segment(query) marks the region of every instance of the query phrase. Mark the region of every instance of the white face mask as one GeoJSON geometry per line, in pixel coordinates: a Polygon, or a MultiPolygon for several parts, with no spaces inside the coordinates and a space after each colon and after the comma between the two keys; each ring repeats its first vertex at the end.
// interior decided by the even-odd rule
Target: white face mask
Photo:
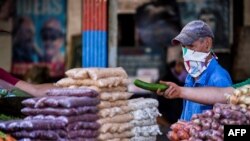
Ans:
{"type": "Polygon", "coordinates": [[[193,77],[197,77],[205,70],[206,70],[207,67],[209,63],[206,64],[206,58],[209,56],[210,52],[207,53],[199,52],[182,47],[184,62],[185,67],[189,74],[193,77]]]}

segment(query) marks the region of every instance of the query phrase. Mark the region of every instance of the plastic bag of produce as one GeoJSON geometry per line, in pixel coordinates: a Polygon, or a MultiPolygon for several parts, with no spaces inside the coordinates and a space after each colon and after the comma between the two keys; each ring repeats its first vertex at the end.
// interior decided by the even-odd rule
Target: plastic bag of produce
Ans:
{"type": "Polygon", "coordinates": [[[129,114],[125,114],[121,115],[116,115],[116,116],[109,118],[111,117],[99,119],[100,120],[96,121],[102,125],[106,123],[125,123],[131,121],[133,119],[133,115],[129,114]]]}
{"type": "Polygon", "coordinates": [[[99,137],[98,135],[98,140],[104,140],[105,141],[109,139],[120,138],[129,138],[134,136],[134,134],[130,131],[126,131],[122,133],[100,133],[99,137]]]}
{"type": "Polygon", "coordinates": [[[47,115],[64,116],[81,115],[81,114],[90,113],[97,113],[98,111],[98,110],[96,106],[83,106],[85,107],[68,108],[34,108],[26,107],[21,110],[22,113],[26,115],[39,115],[37,114],[47,115]]]}
{"type": "Polygon", "coordinates": [[[156,141],[156,136],[134,136],[136,137],[132,137],[129,141],[156,141]]]}
{"type": "Polygon", "coordinates": [[[150,108],[151,107],[158,107],[159,103],[156,99],[150,98],[138,98],[134,99],[130,99],[128,102],[128,106],[132,107],[134,110],[143,109],[146,107],[150,108]]]}
{"type": "Polygon", "coordinates": [[[74,79],[85,79],[89,78],[89,76],[87,70],[83,68],[74,68],[69,70],[68,70],[65,72],[66,76],[70,77],[74,79]]]}
{"type": "Polygon", "coordinates": [[[122,67],[119,67],[115,68],[95,68],[89,69],[87,70],[89,75],[92,78],[90,79],[97,80],[101,78],[115,77],[119,77],[126,78],[128,77],[126,72],[122,67]]]}
{"type": "Polygon", "coordinates": [[[137,126],[144,126],[155,125],[156,123],[156,118],[151,119],[150,117],[149,119],[139,120],[134,119],[131,121],[130,122],[132,125],[137,126]]]}
{"type": "Polygon", "coordinates": [[[114,107],[102,109],[98,112],[98,115],[103,118],[109,117],[113,117],[117,115],[125,114],[131,111],[133,111],[131,110],[133,109],[128,106],[122,106],[120,107],[114,107]]]}
{"type": "Polygon", "coordinates": [[[80,137],[91,138],[99,136],[98,135],[98,131],[96,130],[89,130],[84,129],[80,130],[73,130],[68,132],[68,138],[73,138],[80,137]]]}
{"type": "Polygon", "coordinates": [[[82,114],[84,115],[70,116],[62,116],[46,115],[48,116],[43,115],[33,116],[34,117],[30,116],[29,118],[27,117],[29,119],[35,119],[46,120],[44,119],[51,120],[62,120],[62,121],[67,123],[68,124],[70,123],[79,121],[92,122],[96,121],[99,117],[95,114],[82,114]]]}
{"type": "Polygon", "coordinates": [[[103,78],[98,80],[86,79],[77,79],[67,78],[63,78],[60,80],[56,82],[56,86],[64,87],[68,87],[73,85],[80,86],[89,86],[106,87],[113,87],[121,85],[126,86],[128,84],[128,80],[121,77],[111,77],[107,78],[103,78]]]}
{"type": "Polygon", "coordinates": [[[30,131],[26,131],[22,130],[24,131],[13,132],[12,135],[17,138],[30,138],[34,139],[49,140],[59,140],[61,138],[65,138],[67,137],[67,133],[63,130],[38,130],[30,131]]]}
{"type": "Polygon", "coordinates": [[[100,126],[101,125],[96,122],[88,122],[78,121],[80,122],[76,122],[68,124],[67,129],[67,131],[76,130],[81,129],[85,129],[98,130],[100,126]]]}
{"type": "Polygon", "coordinates": [[[101,133],[108,133],[106,132],[115,133],[121,133],[125,131],[130,130],[134,127],[131,123],[107,123],[103,124],[99,130],[101,133]]]}
{"type": "Polygon", "coordinates": [[[26,131],[33,130],[43,130],[56,129],[60,129],[64,128],[67,124],[62,120],[39,120],[33,119],[35,120],[12,120],[4,122],[0,122],[0,129],[4,131],[10,132],[24,130],[28,130],[26,131]]]}
{"type": "Polygon", "coordinates": [[[51,89],[47,91],[47,95],[52,96],[79,96],[79,97],[83,96],[94,97],[98,96],[98,93],[95,91],[91,89],[83,88],[75,88],[71,89],[67,88],[54,88],[56,89],[51,89]]]}
{"type": "Polygon", "coordinates": [[[136,136],[157,136],[158,134],[160,135],[162,134],[160,130],[158,125],[152,125],[148,126],[139,126],[135,127],[132,129],[132,133],[136,136]]]}
{"type": "Polygon", "coordinates": [[[115,107],[126,106],[128,105],[128,101],[126,100],[118,100],[116,101],[111,102],[107,101],[101,101],[99,105],[96,106],[100,109],[115,107]]]}
{"type": "Polygon", "coordinates": [[[102,92],[104,93],[100,93],[99,97],[101,100],[108,101],[125,100],[126,100],[130,98],[133,94],[134,93],[124,92],[102,92]]]}
{"type": "Polygon", "coordinates": [[[55,96],[51,96],[49,97],[35,98],[32,100],[24,100],[22,103],[27,106],[36,108],[53,107],[58,107],[71,108],[75,107],[90,106],[96,106],[101,101],[97,98],[85,97],[77,97],[55,96]]]}
{"type": "Polygon", "coordinates": [[[134,119],[138,120],[142,120],[151,118],[152,119],[158,117],[156,116],[161,116],[161,114],[159,112],[157,107],[152,107],[154,108],[147,108],[141,109],[134,111],[131,112],[134,118],[134,119]]]}

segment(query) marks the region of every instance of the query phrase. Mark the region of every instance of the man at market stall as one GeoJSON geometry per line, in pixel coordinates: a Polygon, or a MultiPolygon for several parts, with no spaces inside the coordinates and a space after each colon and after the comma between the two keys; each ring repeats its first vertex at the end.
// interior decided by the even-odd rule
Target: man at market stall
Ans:
{"type": "MultiPolygon", "coordinates": [[[[217,61],[217,57],[215,55],[212,51],[213,42],[214,38],[214,34],[208,24],[200,20],[194,20],[185,25],[179,34],[172,41],[172,45],[178,45],[182,47],[184,63],[185,67],[188,72],[188,75],[185,81],[185,87],[229,87],[232,85],[232,81],[228,72],[224,69],[220,65],[217,61]]],[[[170,86],[167,90],[163,92],[157,91],[157,94],[162,95],[166,98],[176,96],[178,92],[180,97],[185,99],[183,105],[183,109],[181,119],[188,121],[190,120],[193,114],[200,113],[205,110],[212,109],[213,102],[206,101],[208,97],[214,99],[222,99],[221,95],[214,95],[207,93],[204,95],[202,95],[202,99],[199,99],[199,93],[193,93],[192,88],[190,92],[192,93],[191,95],[187,91],[187,95],[180,95],[181,88],[175,84],[170,82],[160,82],[166,84],[170,86]]],[[[216,89],[217,88],[211,88],[216,89]]]]}

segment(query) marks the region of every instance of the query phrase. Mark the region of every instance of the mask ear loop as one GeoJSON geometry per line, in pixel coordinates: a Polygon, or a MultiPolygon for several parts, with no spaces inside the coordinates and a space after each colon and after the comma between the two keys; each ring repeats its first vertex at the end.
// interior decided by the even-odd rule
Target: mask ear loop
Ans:
{"type": "Polygon", "coordinates": [[[217,56],[212,49],[210,51],[213,57],[216,57],[214,58],[218,60],[218,57],[217,56]]]}

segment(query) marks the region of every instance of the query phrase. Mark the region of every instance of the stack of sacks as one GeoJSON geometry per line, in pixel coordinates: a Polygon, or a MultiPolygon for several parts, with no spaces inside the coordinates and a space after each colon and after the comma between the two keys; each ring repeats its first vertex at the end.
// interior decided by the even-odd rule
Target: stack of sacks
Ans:
{"type": "Polygon", "coordinates": [[[33,98],[27,99],[22,102],[26,107],[22,109],[23,114],[28,115],[24,120],[11,121],[0,123],[0,129],[5,131],[9,133],[18,139],[23,140],[46,140],[46,141],[50,140],[57,141],[55,140],[90,141],[95,141],[98,135],[98,130],[100,126],[97,122],[98,118],[97,114],[98,110],[97,105],[101,102],[97,97],[98,93],[92,90],[88,89],[75,89],[60,88],[56,89],[49,90],[46,97],[37,98],[33,98]]]}
{"type": "Polygon", "coordinates": [[[132,95],[132,93],[125,92],[127,91],[128,78],[127,74],[123,68],[119,67],[115,68],[77,68],[66,71],[65,73],[67,77],[60,80],[55,84],[61,87],[75,88],[76,87],[85,87],[93,89],[99,92],[99,98],[101,101],[98,106],[99,110],[99,118],[98,122],[101,126],[99,132],[98,140],[102,141],[106,141],[116,139],[129,138],[133,136],[131,131],[133,127],[129,123],[133,119],[133,115],[130,113],[133,109],[128,106],[128,100],[132,95]]]}
{"type": "Polygon", "coordinates": [[[157,116],[161,116],[158,110],[158,101],[154,99],[150,98],[139,98],[135,99],[132,99],[124,102],[120,101],[113,102],[116,104],[106,104],[105,109],[100,110],[99,115],[102,117],[109,117],[107,118],[97,120],[102,125],[100,128],[100,134],[97,140],[114,141],[156,141],[156,135],[162,134],[156,121],[157,116]],[[114,105],[122,107],[117,107],[109,108],[114,105]]]}
{"type": "Polygon", "coordinates": [[[158,105],[159,105],[158,101],[152,98],[135,98],[137,99],[133,99],[129,100],[128,105],[133,111],[132,110],[133,120],[129,123],[133,125],[132,133],[134,136],[128,141],[156,141],[156,139],[157,135],[161,135],[162,134],[160,130],[156,120],[158,116],[162,116],[161,115],[158,110],[158,105]]]}
{"type": "Polygon", "coordinates": [[[76,88],[80,88],[78,87],[84,88],[88,88],[93,89],[98,92],[113,92],[115,91],[124,92],[127,90],[128,78],[127,74],[123,68],[119,67],[115,68],[77,68],[71,69],[65,72],[65,73],[67,77],[57,81],[56,85],[61,87],[76,88]]]}
{"type": "Polygon", "coordinates": [[[97,122],[102,126],[100,126],[98,140],[101,141],[152,141],[156,140],[156,135],[161,134],[158,126],[156,123],[156,118],[159,114],[157,106],[159,102],[154,99],[146,99],[142,98],[130,100],[128,100],[133,94],[127,92],[128,77],[124,69],[120,67],[117,68],[77,68],[66,71],[67,78],[63,78],[55,84],[61,87],[75,88],[78,87],[85,87],[93,89],[99,92],[100,104],[98,105],[99,113],[98,111],[99,119],[97,122]]]}
{"type": "Polygon", "coordinates": [[[133,125],[128,123],[133,120],[133,115],[131,114],[132,108],[128,106],[128,100],[132,95],[132,93],[124,92],[104,92],[100,94],[101,103],[98,105],[99,111],[98,115],[99,115],[100,120],[99,118],[98,122],[101,126],[99,130],[100,133],[98,139],[100,141],[120,140],[132,137],[133,136],[132,131],[133,125]]]}

